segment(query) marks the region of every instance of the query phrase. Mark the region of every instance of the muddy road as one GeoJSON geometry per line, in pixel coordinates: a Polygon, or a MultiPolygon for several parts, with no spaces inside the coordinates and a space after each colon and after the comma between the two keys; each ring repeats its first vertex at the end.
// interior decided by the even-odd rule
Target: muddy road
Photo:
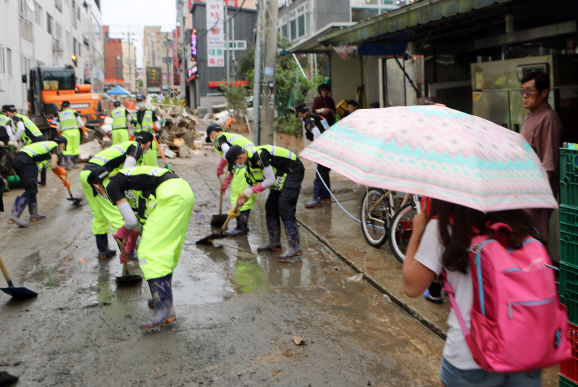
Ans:
{"type": "MultiPolygon", "coordinates": [[[[40,293],[37,299],[19,302],[0,292],[0,369],[21,377],[16,386],[396,386],[439,386],[438,371],[443,341],[392,303],[365,281],[359,281],[352,270],[301,227],[303,261],[280,265],[277,253],[257,253],[255,248],[266,239],[264,204],[267,195],[261,195],[252,213],[249,236],[222,240],[219,247],[195,246],[195,241],[211,233],[209,222],[212,215],[218,212],[218,180],[214,172],[218,159],[216,152],[171,161],[176,173],[190,183],[195,196],[195,205],[181,258],[173,276],[177,322],[149,331],[139,331],[139,323],[152,315],[146,301],[150,294],[146,282],[118,288],[114,277],[122,273],[118,257],[98,262],[88,206],[74,207],[66,200],[67,191],[53,174],[49,173],[48,187],[40,189],[38,197],[40,213],[48,215],[47,220],[32,223],[25,230],[5,222],[19,189],[4,195],[7,212],[0,214],[0,252],[17,286],[25,286],[40,293]],[[293,343],[293,336],[302,337],[308,345],[298,346],[293,343]]],[[[83,196],[77,170],[70,173],[73,195],[83,196]]],[[[131,263],[131,271],[138,272],[137,263],[131,263]]]]}

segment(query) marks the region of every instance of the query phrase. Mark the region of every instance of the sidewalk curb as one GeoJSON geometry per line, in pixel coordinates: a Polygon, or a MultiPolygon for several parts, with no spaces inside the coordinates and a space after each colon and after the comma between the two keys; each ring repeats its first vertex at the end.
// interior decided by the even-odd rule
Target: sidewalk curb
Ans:
{"type": "Polygon", "coordinates": [[[357,273],[361,273],[366,281],[383,294],[388,296],[392,303],[396,304],[398,306],[443,340],[446,341],[446,334],[442,329],[432,322],[424,317],[423,315],[379,284],[370,276],[357,267],[357,266],[332,246],[327,241],[308,226],[301,220],[297,218],[298,223],[324,245],[330,249],[335,254],[346,264],[350,267],[357,273]]]}

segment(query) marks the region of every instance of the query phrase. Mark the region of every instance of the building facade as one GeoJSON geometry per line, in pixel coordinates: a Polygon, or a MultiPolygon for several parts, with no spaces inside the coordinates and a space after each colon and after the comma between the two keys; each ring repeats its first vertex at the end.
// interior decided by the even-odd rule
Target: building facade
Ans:
{"type": "Polygon", "coordinates": [[[200,105],[200,98],[211,94],[222,93],[218,85],[227,80],[227,72],[231,82],[244,80],[245,74],[236,74],[236,59],[241,57],[243,53],[254,41],[254,30],[257,19],[257,10],[227,6],[226,15],[231,16],[236,14],[235,18],[230,21],[225,29],[225,34],[230,31],[228,40],[236,42],[230,45],[231,49],[225,52],[225,65],[221,67],[209,67],[208,61],[206,7],[204,2],[194,2],[190,10],[192,17],[192,29],[187,31],[188,36],[186,50],[187,62],[187,82],[190,105],[195,108],[200,105]]]}
{"type": "Polygon", "coordinates": [[[122,61],[123,65],[122,76],[125,89],[134,93],[137,93],[137,89],[136,78],[137,71],[136,48],[132,42],[122,42],[122,61]]]}
{"type": "Polygon", "coordinates": [[[110,38],[109,33],[109,26],[103,26],[104,42],[104,50],[105,54],[104,58],[105,68],[105,88],[109,89],[119,85],[124,87],[123,74],[123,45],[121,39],[110,38]]]}
{"type": "Polygon", "coordinates": [[[174,92],[180,87],[174,85],[174,68],[173,63],[177,54],[177,44],[176,31],[166,32],[161,31],[161,27],[152,26],[144,28],[143,45],[143,64],[145,71],[145,90],[150,93],[162,93],[174,92]]]}
{"type": "Polygon", "coordinates": [[[0,24],[0,104],[13,104],[21,111],[28,111],[27,94],[27,85],[21,82],[21,74],[28,74],[31,68],[39,66],[63,66],[71,63],[75,68],[78,83],[91,82],[94,91],[102,91],[104,86],[104,46],[101,23],[100,0],[6,0],[0,2],[0,15],[3,15],[3,20],[0,24]],[[76,64],[72,59],[72,55],[76,56],[76,64]]]}

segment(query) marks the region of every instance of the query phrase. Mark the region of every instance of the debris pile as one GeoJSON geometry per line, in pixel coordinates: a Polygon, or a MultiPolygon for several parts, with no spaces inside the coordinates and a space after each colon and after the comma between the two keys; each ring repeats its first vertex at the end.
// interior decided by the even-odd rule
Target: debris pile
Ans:
{"type": "Polygon", "coordinates": [[[173,153],[175,157],[186,158],[191,157],[195,154],[200,154],[203,146],[204,138],[204,133],[196,131],[195,127],[199,120],[194,116],[187,112],[186,108],[176,107],[170,107],[166,110],[155,108],[155,113],[164,123],[160,141],[163,152],[168,147],[169,152],[164,153],[166,157],[172,157],[168,154],[173,153]]]}

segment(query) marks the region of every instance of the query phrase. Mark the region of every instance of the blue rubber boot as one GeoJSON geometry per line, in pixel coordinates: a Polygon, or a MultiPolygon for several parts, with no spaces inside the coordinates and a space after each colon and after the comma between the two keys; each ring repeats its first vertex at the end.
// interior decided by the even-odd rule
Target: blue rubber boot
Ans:
{"type": "Polygon", "coordinates": [[[257,251],[280,251],[281,249],[280,237],[281,229],[281,223],[279,217],[267,217],[266,220],[267,229],[269,237],[269,242],[265,245],[257,247],[257,251]]]}
{"type": "Polygon", "coordinates": [[[95,235],[96,243],[98,251],[98,259],[101,260],[112,257],[116,255],[116,250],[112,249],[109,249],[108,242],[108,238],[107,234],[97,234],[99,235],[95,235]]]}
{"type": "Polygon", "coordinates": [[[170,323],[176,320],[175,312],[173,306],[173,300],[171,280],[172,280],[172,274],[163,277],[154,279],[148,281],[154,303],[155,309],[154,313],[151,319],[140,325],[140,329],[143,330],[154,328],[166,323],[170,323]]]}
{"type": "Polygon", "coordinates": [[[64,168],[66,171],[70,171],[71,160],[71,156],[70,155],[66,155],[65,157],[64,155],[64,168]]]}
{"type": "Polygon", "coordinates": [[[76,156],[72,156],[73,166],[74,169],[77,169],[81,167],[78,165],[79,161],[79,155],[74,155],[76,156]]]}
{"type": "Polygon", "coordinates": [[[321,201],[323,189],[323,185],[324,184],[319,181],[314,181],[314,195],[313,200],[305,204],[305,208],[309,208],[322,207],[322,203],[321,201]]]}
{"type": "Polygon", "coordinates": [[[16,224],[20,227],[26,227],[29,225],[20,219],[22,213],[26,207],[28,203],[28,199],[24,198],[25,197],[18,196],[15,201],[11,212],[11,216],[7,223],[16,224]]]}
{"type": "Polygon", "coordinates": [[[42,220],[46,218],[46,215],[42,215],[38,214],[38,209],[37,198],[35,195],[33,198],[29,199],[28,205],[30,217],[30,221],[35,221],[42,220]]]}
{"type": "Polygon", "coordinates": [[[47,167],[45,166],[41,169],[40,176],[40,181],[37,182],[40,187],[46,187],[47,173],[47,167]]]}
{"type": "Polygon", "coordinates": [[[226,234],[233,237],[234,236],[238,236],[247,234],[249,230],[248,225],[248,221],[251,210],[244,210],[246,211],[241,211],[239,216],[236,218],[237,224],[236,228],[234,230],[230,231],[226,231],[226,234]]]}
{"type": "Polygon", "coordinates": [[[138,255],[136,250],[132,250],[129,254],[129,261],[138,261],[138,255]]]}
{"type": "Polygon", "coordinates": [[[298,223],[296,219],[292,220],[283,222],[283,223],[288,240],[288,249],[279,258],[280,261],[284,263],[289,262],[295,262],[301,258],[297,258],[303,254],[300,247],[300,238],[299,234],[298,223]]]}

